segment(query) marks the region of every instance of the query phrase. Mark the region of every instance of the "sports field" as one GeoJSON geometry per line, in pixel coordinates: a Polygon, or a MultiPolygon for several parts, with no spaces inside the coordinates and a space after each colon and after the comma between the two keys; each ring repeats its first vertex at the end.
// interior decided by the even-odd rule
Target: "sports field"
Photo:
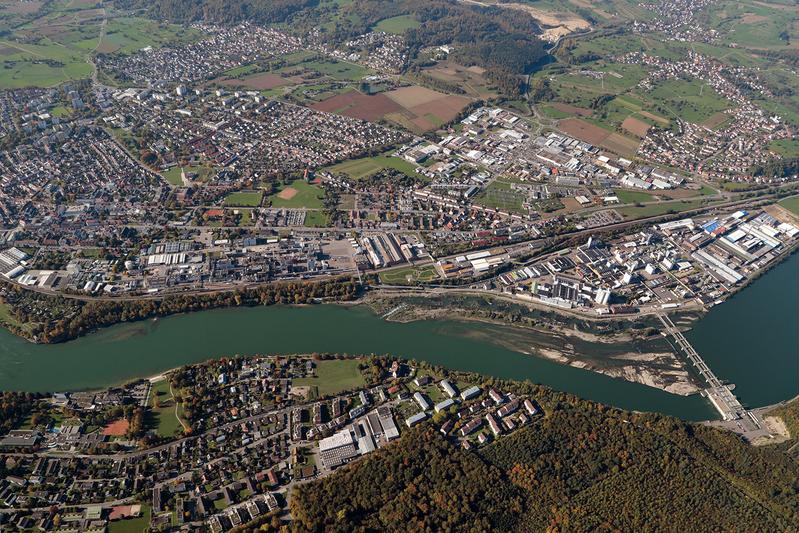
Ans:
{"type": "Polygon", "coordinates": [[[366,384],[365,380],[358,367],[360,363],[360,359],[342,359],[338,360],[330,360],[316,361],[316,377],[310,378],[293,379],[293,384],[297,386],[308,386],[315,387],[318,391],[318,396],[325,396],[334,395],[346,390],[364,387],[366,384]]]}
{"type": "Polygon", "coordinates": [[[151,509],[149,505],[142,505],[142,516],[137,518],[132,518],[112,521],[108,523],[108,533],[143,533],[149,530],[151,515],[151,509]]]}
{"type": "Polygon", "coordinates": [[[263,196],[263,191],[240,191],[229,194],[224,200],[223,204],[227,207],[258,207],[261,203],[263,196]]]}
{"type": "Polygon", "coordinates": [[[272,207],[320,209],[323,207],[324,192],[318,187],[310,184],[303,180],[297,180],[288,185],[281,186],[278,192],[268,197],[272,207]]]}

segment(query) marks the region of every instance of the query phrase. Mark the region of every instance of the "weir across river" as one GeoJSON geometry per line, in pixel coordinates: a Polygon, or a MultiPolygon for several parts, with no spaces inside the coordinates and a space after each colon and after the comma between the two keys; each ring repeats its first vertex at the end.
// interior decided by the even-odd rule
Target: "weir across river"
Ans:
{"type": "Polygon", "coordinates": [[[731,386],[723,383],[714,373],[669,317],[664,314],[658,316],[667,333],[673,337],[696,371],[708,385],[703,392],[720,414],[725,422],[733,422],[737,428],[727,426],[750,439],[763,434],[769,434],[760,412],[747,410],[740,402],[732,391],[731,386]]]}

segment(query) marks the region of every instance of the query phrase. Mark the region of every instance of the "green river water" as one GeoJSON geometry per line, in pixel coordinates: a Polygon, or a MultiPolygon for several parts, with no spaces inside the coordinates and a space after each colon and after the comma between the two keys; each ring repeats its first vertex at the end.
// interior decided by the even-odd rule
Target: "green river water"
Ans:
{"type": "MultiPolygon", "coordinates": [[[[131,378],[149,376],[180,365],[229,355],[321,352],[394,354],[402,357],[422,359],[448,367],[511,379],[527,379],[590,399],[628,409],[657,411],[691,420],[716,418],[716,411],[700,396],[684,397],[518,353],[474,337],[475,330],[493,326],[453,321],[423,321],[403,324],[384,321],[363,306],[320,305],[303,307],[280,306],[216,310],[114,326],[71,342],[55,345],[34,345],[0,329],[0,390],[55,391],[100,387],[121,382],[131,378]]],[[[799,394],[799,328],[791,305],[799,301],[799,255],[794,255],[734,298],[716,308],[696,324],[688,336],[719,377],[737,384],[736,393],[745,405],[756,406],[774,403],[799,394]]]]}

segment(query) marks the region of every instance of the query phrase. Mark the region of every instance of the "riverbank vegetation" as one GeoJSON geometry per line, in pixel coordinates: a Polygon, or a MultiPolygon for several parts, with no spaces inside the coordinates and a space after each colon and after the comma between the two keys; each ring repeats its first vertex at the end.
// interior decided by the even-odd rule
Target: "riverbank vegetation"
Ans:
{"type": "Polygon", "coordinates": [[[15,334],[39,343],[55,343],[73,339],[100,328],[123,322],[127,322],[182,313],[228,307],[239,307],[280,304],[309,304],[321,301],[351,301],[359,295],[359,285],[349,278],[337,278],[315,282],[280,282],[242,290],[202,294],[171,295],[158,299],[120,300],[86,300],[30,291],[11,284],[0,284],[0,291],[9,317],[1,323],[15,334]]]}
{"type": "Polygon", "coordinates": [[[410,528],[421,530],[499,529],[509,531],[620,530],[694,530],[699,520],[705,530],[789,530],[799,524],[799,465],[777,447],[751,447],[732,433],[659,415],[624,412],[529,383],[502,381],[466,373],[435,369],[452,380],[476,382],[505,391],[534,395],[546,415],[536,424],[502,438],[475,453],[466,452],[445,439],[430,422],[406,432],[398,443],[382,449],[320,481],[298,486],[292,494],[291,509],[297,531],[403,530],[410,528]]]}

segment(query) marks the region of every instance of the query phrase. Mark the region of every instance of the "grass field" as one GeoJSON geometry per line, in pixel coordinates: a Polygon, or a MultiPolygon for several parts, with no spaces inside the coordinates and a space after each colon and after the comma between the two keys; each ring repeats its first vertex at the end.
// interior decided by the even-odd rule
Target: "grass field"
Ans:
{"type": "Polygon", "coordinates": [[[322,201],[324,197],[324,193],[319,187],[312,185],[303,180],[296,180],[289,185],[283,185],[277,193],[272,195],[267,199],[271,203],[272,207],[320,209],[323,207],[322,201]]]}
{"type": "Polygon", "coordinates": [[[114,521],[108,523],[108,533],[144,533],[149,527],[151,516],[151,509],[149,505],[142,505],[142,516],[137,518],[126,519],[114,521]]]}
{"type": "Polygon", "coordinates": [[[738,192],[751,190],[757,188],[757,185],[745,182],[723,182],[721,185],[721,189],[731,192],[738,192]]]}
{"type": "Polygon", "coordinates": [[[795,196],[793,197],[785,198],[779,202],[779,205],[786,209],[790,211],[798,217],[799,217],[799,196],[795,196]]]}
{"type": "Polygon", "coordinates": [[[159,47],[169,43],[178,42],[189,42],[200,37],[201,33],[196,30],[175,25],[167,24],[139,17],[118,17],[110,20],[107,26],[105,35],[98,47],[98,52],[122,54],[130,54],[148,46],[159,47]]]}
{"type": "Polygon", "coordinates": [[[618,189],[614,191],[622,204],[628,204],[650,202],[654,201],[655,199],[650,193],[618,189]]]}
{"type": "Polygon", "coordinates": [[[170,385],[168,380],[164,379],[153,384],[150,395],[151,399],[151,413],[152,419],[150,425],[155,428],[157,435],[164,437],[171,437],[179,433],[183,429],[175,413],[175,403],[170,392],[170,385]]]}
{"type": "MultiPolygon", "coordinates": [[[[423,69],[422,73],[424,77],[428,77],[454,85],[466,92],[462,93],[466,96],[477,98],[491,98],[497,96],[497,87],[487,78],[485,69],[478,66],[466,66],[451,60],[443,60],[423,69]]],[[[506,103],[511,106],[511,100],[506,103]]]]}
{"type": "Polygon", "coordinates": [[[698,199],[696,200],[673,202],[665,202],[637,207],[633,206],[616,209],[625,219],[636,219],[657,216],[667,214],[672,212],[677,213],[701,207],[705,202],[698,199]]]}
{"type": "Polygon", "coordinates": [[[8,304],[3,301],[0,301],[0,324],[6,324],[17,327],[22,327],[23,325],[11,314],[11,310],[8,304]]]}
{"type": "Polygon", "coordinates": [[[370,157],[346,161],[324,169],[335,174],[342,173],[346,174],[351,178],[357,180],[368,177],[383,169],[394,169],[403,173],[409,176],[423,177],[416,173],[414,164],[400,158],[387,155],[379,155],[381,156],[370,157]]]}
{"type": "Polygon", "coordinates": [[[182,170],[189,174],[194,173],[198,175],[197,181],[204,182],[211,178],[217,170],[212,167],[204,166],[193,166],[183,167],[175,166],[166,171],[162,172],[162,176],[171,184],[178,187],[183,186],[181,175],[182,170]]]}
{"type": "Polygon", "coordinates": [[[518,213],[525,213],[526,211],[523,206],[524,195],[520,192],[511,190],[511,184],[507,182],[498,180],[494,180],[488,186],[475,197],[474,203],[485,207],[498,209],[509,212],[518,213]]]}
{"type": "Polygon", "coordinates": [[[413,28],[418,28],[421,24],[411,16],[402,15],[400,16],[394,17],[382,20],[375,26],[375,31],[382,31],[387,33],[402,34],[407,30],[413,28]]]}
{"type": "Polygon", "coordinates": [[[346,390],[362,387],[366,385],[364,378],[358,367],[360,360],[356,359],[343,359],[339,360],[330,360],[316,361],[316,377],[310,378],[303,378],[293,380],[294,385],[316,387],[320,396],[334,395],[346,390]]]}
{"type": "Polygon", "coordinates": [[[769,146],[769,149],[785,157],[791,158],[794,157],[799,157],[799,140],[795,139],[781,139],[772,142],[769,146]]]}
{"type": "Polygon", "coordinates": [[[147,46],[157,47],[169,43],[190,41],[200,37],[200,31],[138,17],[121,16],[109,6],[99,10],[95,2],[81,4],[74,2],[46,2],[39,16],[33,16],[27,23],[18,25],[6,34],[7,40],[0,41],[0,89],[28,87],[51,87],[67,81],[88,78],[93,71],[87,60],[92,54],[129,54],[147,46]],[[106,20],[105,35],[102,35],[103,20],[106,20]]]}
{"type": "Polygon", "coordinates": [[[319,60],[301,64],[302,66],[331,77],[337,80],[346,81],[357,81],[371,73],[371,71],[359,65],[341,61],[336,61],[319,60]]]}
{"type": "Polygon", "coordinates": [[[715,114],[728,108],[731,104],[722,97],[710,86],[699,80],[666,80],[659,83],[645,95],[650,99],[656,102],[658,106],[664,108],[666,114],[670,113],[689,122],[701,123],[707,120],[715,114]]]}
{"type": "Polygon", "coordinates": [[[263,196],[263,191],[240,191],[232,193],[225,197],[223,204],[227,207],[258,207],[261,203],[263,196]]]}
{"type": "Polygon", "coordinates": [[[440,278],[433,265],[428,265],[420,267],[409,266],[380,272],[379,277],[382,283],[390,285],[412,285],[418,282],[431,282],[440,278]]]}
{"type": "Polygon", "coordinates": [[[306,211],[306,215],[304,223],[305,227],[327,227],[330,225],[330,221],[327,215],[323,211],[317,210],[310,210],[306,211]]]}

